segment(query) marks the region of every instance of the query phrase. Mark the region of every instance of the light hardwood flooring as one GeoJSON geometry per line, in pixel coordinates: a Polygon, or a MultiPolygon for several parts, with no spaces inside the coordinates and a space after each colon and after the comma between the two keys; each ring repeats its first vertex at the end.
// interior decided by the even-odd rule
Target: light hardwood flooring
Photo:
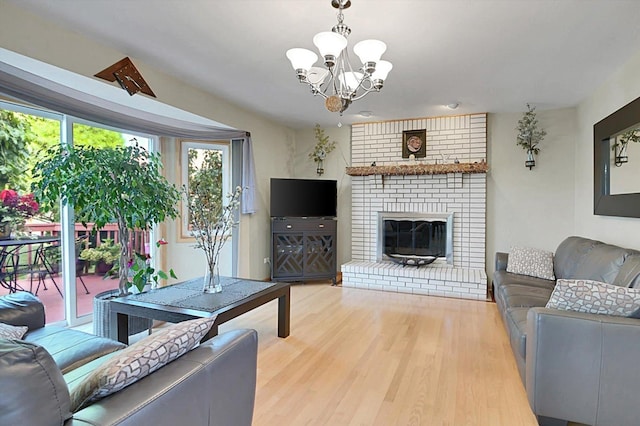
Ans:
{"type": "Polygon", "coordinates": [[[258,377],[254,418],[254,426],[321,425],[420,425],[536,426],[537,422],[529,407],[503,325],[494,303],[391,293],[331,286],[327,284],[294,284],[291,290],[291,335],[284,339],[277,337],[277,302],[273,301],[221,326],[220,332],[238,328],[254,328],[259,332],[258,377]]]}

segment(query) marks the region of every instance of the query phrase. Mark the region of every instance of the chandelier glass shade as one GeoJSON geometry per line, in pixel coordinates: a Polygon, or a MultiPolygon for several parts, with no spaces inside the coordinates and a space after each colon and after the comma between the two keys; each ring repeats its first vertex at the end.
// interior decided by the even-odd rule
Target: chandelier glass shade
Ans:
{"type": "Polygon", "coordinates": [[[310,50],[302,48],[292,48],[287,51],[286,55],[297,75],[299,82],[307,84],[310,88],[313,95],[319,95],[325,99],[325,106],[329,111],[343,113],[353,101],[360,99],[372,92],[377,92],[381,90],[387,77],[393,66],[390,62],[380,59],[386,50],[386,44],[378,40],[363,40],[354,45],[353,50],[362,63],[361,67],[354,70],[350,64],[347,46],[347,38],[352,30],[343,22],[344,16],[342,11],[351,5],[351,0],[332,0],[331,5],[339,10],[337,17],[338,22],[330,31],[320,32],[314,36],[313,41],[318,50],[323,61],[324,67],[314,66],[319,59],[317,54],[310,50]]]}

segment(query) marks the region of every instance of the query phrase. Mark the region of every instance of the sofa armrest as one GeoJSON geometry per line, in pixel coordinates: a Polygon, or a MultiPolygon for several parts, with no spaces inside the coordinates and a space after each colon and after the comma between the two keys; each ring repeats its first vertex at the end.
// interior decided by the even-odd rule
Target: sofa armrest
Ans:
{"type": "Polygon", "coordinates": [[[505,270],[507,269],[508,261],[508,253],[498,252],[496,252],[495,259],[495,269],[496,271],[501,270],[505,270]]]}
{"type": "MultiPolygon", "coordinates": [[[[90,425],[97,426],[111,425],[128,426],[195,425],[206,426],[250,426],[253,418],[257,367],[257,334],[255,330],[233,330],[214,337],[193,350],[137,382],[77,412],[63,425],[68,426],[90,425]]],[[[75,381],[69,384],[73,391],[74,385],[83,378],[77,376],[75,381]]]]}
{"type": "Polygon", "coordinates": [[[17,292],[0,297],[0,322],[16,326],[28,326],[30,331],[44,327],[45,323],[45,313],[44,306],[38,298],[30,293],[26,292],[17,292]]]}
{"type": "Polygon", "coordinates": [[[640,414],[638,399],[640,392],[640,369],[636,369],[640,351],[640,320],[637,319],[580,313],[543,308],[531,308],[528,313],[527,322],[526,367],[526,387],[530,405],[536,415],[595,425],[636,425],[640,414]]]}

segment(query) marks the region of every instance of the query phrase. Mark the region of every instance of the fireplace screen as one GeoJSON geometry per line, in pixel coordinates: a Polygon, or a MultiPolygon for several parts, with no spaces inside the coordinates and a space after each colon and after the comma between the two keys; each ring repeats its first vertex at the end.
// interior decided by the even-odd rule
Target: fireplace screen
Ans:
{"type": "Polygon", "coordinates": [[[404,220],[384,220],[384,254],[391,256],[395,255],[425,257],[446,257],[447,235],[447,225],[446,221],[404,220]]]}

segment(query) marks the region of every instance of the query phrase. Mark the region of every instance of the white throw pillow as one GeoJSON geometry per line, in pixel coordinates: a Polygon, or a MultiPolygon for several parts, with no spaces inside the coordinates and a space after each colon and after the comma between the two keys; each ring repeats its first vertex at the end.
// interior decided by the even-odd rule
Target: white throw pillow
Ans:
{"type": "Polygon", "coordinates": [[[15,339],[20,340],[25,335],[28,330],[28,326],[15,326],[3,323],[0,323],[0,338],[11,339],[15,339]]]}
{"type": "Polygon", "coordinates": [[[215,317],[190,320],[178,323],[154,333],[116,354],[86,377],[71,393],[71,412],[76,412],[94,402],[120,390],[147,376],[197,346],[213,325],[215,317]]]}
{"type": "Polygon", "coordinates": [[[516,246],[511,248],[508,258],[507,272],[530,276],[550,280],[555,280],[553,264],[553,252],[527,247],[516,246]]]}
{"type": "Polygon", "coordinates": [[[628,288],[591,280],[573,280],[559,279],[546,306],[548,308],[588,313],[637,318],[640,314],[640,289],[628,288]]]}

